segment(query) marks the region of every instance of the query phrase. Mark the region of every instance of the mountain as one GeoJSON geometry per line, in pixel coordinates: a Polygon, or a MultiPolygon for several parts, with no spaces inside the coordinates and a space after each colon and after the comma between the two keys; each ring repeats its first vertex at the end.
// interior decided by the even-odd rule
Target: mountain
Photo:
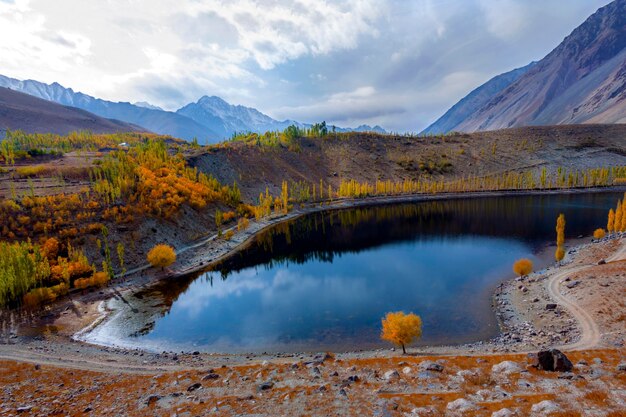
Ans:
{"type": "Polygon", "coordinates": [[[5,87],[64,105],[79,108],[105,118],[115,119],[141,126],[153,132],[190,140],[195,137],[202,142],[216,142],[220,140],[221,136],[207,127],[177,113],[135,105],[125,102],[113,102],[100,99],[78,92],[74,92],[71,88],[66,88],[57,83],[47,84],[31,80],[21,81],[0,75],[0,87],[5,87]]]}
{"type": "Polygon", "coordinates": [[[147,102],[144,101],[140,102],[136,102],[132,104],[139,107],[146,108],[156,110],[163,110],[161,107],[155,106],[147,102]]]}
{"type": "MultiPolygon", "coordinates": [[[[135,103],[106,101],[64,87],[57,83],[47,84],[32,80],[23,81],[0,75],[0,87],[5,87],[64,105],[75,107],[91,112],[102,117],[116,119],[144,127],[152,132],[169,135],[188,140],[196,138],[205,143],[213,143],[230,137],[234,132],[261,132],[283,130],[291,124],[303,128],[311,125],[291,120],[276,120],[253,108],[230,104],[217,96],[204,96],[194,103],[189,103],[175,112],[166,111],[145,101],[135,103]]],[[[387,133],[382,127],[362,125],[355,129],[347,128],[337,128],[336,131],[373,131],[379,133],[387,133]]]]}
{"type": "Polygon", "coordinates": [[[246,107],[241,105],[231,105],[219,97],[213,96],[204,96],[196,102],[188,104],[177,111],[177,113],[192,119],[201,124],[209,127],[223,137],[229,137],[236,132],[262,132],[278,130],[283,130],[288,126],[294,124],[301,127],[306,125],[290,120],[278,121],[264,114],[253,108],[246,107]]]}
{"type": "Polygon", "coordinates": [[[138,126],[115,120],[106,119],[77,108],[65,106],[6,88],[0,87],[0,138],[8,130],[22,130],[29,133],[54,133],[64,135],[72,131],[89,130],[95,133],[109,133],[147,130],[138,126]]]}
{"type": "Polygon", "coordinates": [[[422,132],[424,134],[437,134],[444,133],[456,130],[456,127],[474,113],[478,109],[487,103],[496,95],[516,81],[537,63],[532,61],[531,63],[523,67],[504,73],[492,78],[484,84],[475,89],[453,106],[441,117],[422,132]]]}
{"type": "Polygon", "coordinates": [[[617,0],[599,9],[569,35],[551,52],[515,81],[497,93],[485,103],[477,107],[461,121],[452,126],[446,125],[447,129],[468,132],[521,126],[590,123],[626,123],[626,0],[617,0]]]}

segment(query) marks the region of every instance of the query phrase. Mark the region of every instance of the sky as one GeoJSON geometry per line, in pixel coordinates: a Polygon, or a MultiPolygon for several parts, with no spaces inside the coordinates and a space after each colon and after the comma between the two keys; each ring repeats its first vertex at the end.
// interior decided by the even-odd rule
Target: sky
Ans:
{"type": "Polygon", "coordinates": [[[96,97],[116,101],[145,101],[172,111],[205,95],[217,95],[231,103],[253,107],[275,118],[309,122],[325,121],[339,126],[380,125],[391,131],[421,131],[461,98],[493,76],[543,58],[594,11],[610,2],[605,0],[334,0],[262,0],[0,0],[0,74],[15,78],[55,82],[96,97]]]}

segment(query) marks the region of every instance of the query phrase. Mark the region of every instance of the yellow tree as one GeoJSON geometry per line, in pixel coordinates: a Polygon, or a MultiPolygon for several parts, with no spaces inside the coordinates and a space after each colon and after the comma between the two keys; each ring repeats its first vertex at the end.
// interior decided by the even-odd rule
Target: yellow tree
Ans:
{"type": "Polygon", "coordinates": [[[565,241],[564,235],[565,227],[566,223],[564,214],[560,213],[557,219],[556,229],[557,235],[557,246],[562,246],[564,243],[564,239],[565,241]]]}
{"type": "MultiPolygon", "coordinates": [[[[619,231],[623,232],[626,231],[626,193],[621,205],[622,209],[622,214],[621,223],[619,229],[619,231]]],[[[616,229],[618,228],[616,227],[615,227],[616,229]]]]}
{"type": "Polygon", "coordinates": [[[594,231],[593,236],[596,239],[600,239],[604,238],[606,234],[604,229],[600,228],[599,228],[594,231]]]}
{"type": "Polygon", "coordinates": [[[382,326],[381,339],[391,342],[402,347],[404,355],[406,354],[406,350],[405,346],[420,338],[422,334],[422,322],[420,317],[412,313],[406,314],[403,311],[387,313],[385,317],[382,320],[382,326]]]}
{"type": "Polygon", "coordinates": [[[555,258],[558,263],[563,259],[565,255],[565,251],[563,246],[565,239],[564,235],[565,227],[566,223],[564,214],[561,213],[557,218],[556,230],[557,234],[557,238],[556,240],[557,244],[557,248],[555,252],[555,258]]]}
{"type": "Polygon", "coordinates": [[[613,209],[611,208],[608,213],[607,230],[610,234],[611,233],[614,231],[615,213],[613,209]]]}
{"type": "Polygon", "coordinates": [[[555,252],[555,259],[558,263],[559,262],[563,259],[565,255],[565,251],[563,247],[564,246],[558,246],[555,252]]]}
{"type": "Polygon", "coordinates": [[[621,228],[621,225],[623,213],[623,208],[621,203],[622,202],[618,200],[617,205],[615,212],[614,225],[614,230],[615,232],[619,232],[621,228]]]}
{"type": "Polygon", "coordinates": [[[517,275],[521,276],[525,276],[531,273],[533,269],[533,264],[531,260],[526,258],[524,258],[517,260],[513,265],[513,270],[517,275]]]}
{"type": "Polygon", "coordinates": [[[151,249],[148,254],[147,257],[148,262],[154,267],[159,267],[162,269],[174,263],[176,259],[176,254],[174,250],[171,246],[164,244],[158,244],[151,249]]]}

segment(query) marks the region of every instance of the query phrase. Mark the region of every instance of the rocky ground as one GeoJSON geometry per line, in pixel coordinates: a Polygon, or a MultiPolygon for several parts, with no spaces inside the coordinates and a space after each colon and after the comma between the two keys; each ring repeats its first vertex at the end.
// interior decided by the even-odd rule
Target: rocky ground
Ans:
{"type": "Polygon", "coordinates": [[[43,333],[40,328],[30,335],[24,328],[20,334],[4,333],[0,346],[0,415],[116,415],[161,416],[232,415],[285,416],[300,415],[457,416],[561,415],[622,416],[626,407],[626,357],[623,295],[626,290],[626,240],[606,239],[570,249],[563,266],[550,268],[525,278],[508,282],[499,289],[493,300],[505,332],[495,340],[463,346],[410,349],[408,356],[392,350],[328,354],[241,355],[212,355],[195,353],[151,353],[94,346],[69,340],[78,323],[85,325],[98,316],[97,303],[79,300],[47,325],[43,333]],[[563,350],[574,365],[570,372],[551,372],[534,368],[525,353],[556,346],[563,350]]]}

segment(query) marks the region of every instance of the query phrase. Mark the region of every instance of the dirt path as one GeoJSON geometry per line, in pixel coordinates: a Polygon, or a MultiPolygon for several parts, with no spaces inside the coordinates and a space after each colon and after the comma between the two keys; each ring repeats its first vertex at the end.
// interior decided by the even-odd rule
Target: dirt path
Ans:
{"type": "Polygon", "coordinates": [[[565,307],[577,321],[580,328],[581,335],[578,341],[571,344],[560,346],[561,349],[574,350],[583,350],[590,349],[597,346],[601,339],[601,334],[595,320],[580,306],[574,301],[569,299],[560,292],[561,282],[571,274],[584,271],[592,266],[583,266],[575,268],[569,268],[552,275],[549,279],[547,285],[548,292],[551,298],[557,303],[565,307]]]}

